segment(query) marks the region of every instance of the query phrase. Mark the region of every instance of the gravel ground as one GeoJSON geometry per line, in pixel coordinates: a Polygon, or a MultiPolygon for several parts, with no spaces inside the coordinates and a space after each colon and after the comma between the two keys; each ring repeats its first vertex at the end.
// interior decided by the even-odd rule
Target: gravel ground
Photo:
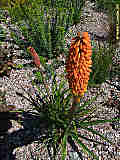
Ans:
{"type": "MultiPolygon", "coordinates": [[[[7,160],[9,158],[1,154],[4,153],[7,153],[8,150],[10,156],[9,159],[12,160],[14,159],[19,160],[28,160],[26,159],[33,160],[31,154],[37,157],[38,156],[40,160],[49,160],[48,152],[46,148],[41,145],[43,144],[37,144],[36,139],[41,136],[43,131],[39,128],[34,128],[29,120],[25,125],[24,123],[24,127],[20,125],[15,121],[11,119],[12,127],[8,130],[7,135],[7,142],[3,145],[5,147],[0,146],[0,154],[1,159],[7,160]],[[26,144],[25,139],[31,142],[26,144]],[[4,148],[4,152],[3,151],[3,147],[4,148]]],[[[25,111],[32,108],[32,105],[25,99],[16,95],[16,91],[22,92],[21,85],[26,91],[30,92],[33,97],[35,97],[35,92],[37,89],[32,86],[29,76],[33,79],[35,78],[32,70],[38,70],[34,67],[26,67],[20,70],[12,70],[9,78],[6,77],[0,78],[0,86],[7,91],[6,98],[7,104],[11,104],[15,105],[19,109],[23,109],[23,107],[25,111]]],[[[108,24],[106,15],[102,13],[97,13],[91,9],[95,3],[90,3],[86,0],[86,5],[83,12],[83,19],[84,21],[77,25],[77,27],[73,26],[68,29],[68,33],[66,33],[66,43],[69,44],[72,37],[69,33],[72,32],[74,36],[79,31],[89,31],[90,35],[93,40],[96,35],[100,37],[105,36],[107,37],[106,29],[103,29],[103,24],[108,24]],[[89,19],[93,16],[93,20],[89,19]]],[[[117,130],[114,130],[108,122],[104,125],[94,126],[93,128],[102,133],[114,143],[116,144],[116,147],[107,146],[107,147],[99,145],[95,146],[91,143],[84,140],[82,140],[91,150],[99,156],[99,160],[120,160],[120,128],[119,123],[117,130]]],[[[120,91],[106,83],[104,83],[98,88],[88,88],[88,92],[86,94],[83,100],[84,101],[96,95],[97,92],[103,89],[103,94],[99,96],[93,105],[97,105],[97,109],[95,113],[95,119],[100,118],[100,119],[105,118],[110,119],[116,117],[118,114],[118,109],[114,107],[112,110],[110,106],[102,105],[109,100],[112,96],[111,92],[113,91],[120,99],[120,91]]],[[[67,145],[68,149],[68,153],[67,160],[79,160],[77,153],[73,152],[68,143],[67,145]]],[[[56,69],[58,85],[61,79],[59,76],[63,73],[64,75],[64,65],[56,69]]],[[[14,62],[17,64],[21,64],[31,63],[31,60],[20,59],[16,59],[14,62]]],[[[98,136],[94,136],[82,130],[79,131],[84,135],[88,135],[89,138],[93,138],[102,141],[98,136]]],[[[119,64],[120,48],[118,48],[117,55],[117,63],[115,57],[113,62],[119,64]]],[[[87,154],[82,153],[81,148],[79,148],[82,154],[84,160],[90,159],[87,154]]],[[[59,60],[65,61],[65,58],[62,54],[59,58],[59,60]]],[[[117,78],[113,80],[114,83],[119,82],[118,76],[117,78]]],[[[51,88],[51,80],[48,83],[49,88],[51,88]]],[[[20,54],[22,51],[17,50],[17,54],[20,54]]],[[[66,81],[65,87],[68,88],[68,84],[66,81]]],[[[56,157],[59,160],[60,156],[56,157]]],[[[51,63],[50,61],[47,63],[51,63]]],[[[115,84],[118,86],[119,84],[115,84]]],[[[24,92],[25,96],[28,96],[25,94],[24,92]]],[[[41,91],[44,92],[44,90],[41,91]]]]}

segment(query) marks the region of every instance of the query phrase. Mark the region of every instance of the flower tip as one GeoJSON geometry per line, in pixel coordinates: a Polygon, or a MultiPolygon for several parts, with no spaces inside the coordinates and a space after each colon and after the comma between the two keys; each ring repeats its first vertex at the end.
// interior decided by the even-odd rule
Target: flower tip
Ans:
{"type": "Polygon", "coordinates": [[[80,37],[80,32],[79,33],[78,31],[77,36],[80,37]]]}
{"type": "Polygon", "coordinates": [[[33,60],[37,68],[38,67],[39,69],[40,65],[40,59],[37,53],[33,47],[30,46],[26,49],[28,49],[30,53],[33,58],[33,60]]]}
{"type": "Polygon", "coordinates": [[[88,32],[83,32],[82,37],[87,37],[88,36],[88,32]]]}

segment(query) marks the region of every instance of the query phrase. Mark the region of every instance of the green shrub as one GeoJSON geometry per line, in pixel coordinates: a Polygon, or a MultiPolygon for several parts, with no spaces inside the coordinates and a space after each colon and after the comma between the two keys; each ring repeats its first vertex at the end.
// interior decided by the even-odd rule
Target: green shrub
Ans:
{"type": "Polygon", "coordinates": [[[93,63],[92,67],[92,71],[90,75],[90,79],[88,85],[91,86],[98,85],[104,82],[105,82],[105,80],[110,78],[110,75],[112,63],[112,58],[114,54],[114,50],[115,51],[112,45],[110,44],[108,48],[104,47],[103,48],[99,48],[98,51],[94,48],[93,49],[92,59],[93,63]]]}

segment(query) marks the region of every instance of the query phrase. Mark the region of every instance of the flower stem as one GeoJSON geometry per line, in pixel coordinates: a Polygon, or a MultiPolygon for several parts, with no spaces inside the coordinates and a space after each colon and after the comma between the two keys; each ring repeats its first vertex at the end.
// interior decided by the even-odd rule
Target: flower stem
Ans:
{"type": "Polygon", "coordinates": [[[70,110],[70,112],[74,113],[76,111],[77,107],[77,105],[80,101],[80,96],[73,96],[73,102],[72,106],[70,110]]]}

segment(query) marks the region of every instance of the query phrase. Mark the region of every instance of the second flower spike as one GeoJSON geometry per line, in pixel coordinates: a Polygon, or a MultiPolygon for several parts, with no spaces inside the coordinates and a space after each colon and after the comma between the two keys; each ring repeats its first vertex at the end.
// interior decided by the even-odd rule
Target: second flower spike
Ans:
{"type": "Polygon", "coordinates": [[[39,69],[40,65],[40,59],[37,53],[34,48],[30,46],[29,48],[28,46],[28,49],[30,53],[33,58],[33,60],[37,68],[38,67],[39,69]]]}

